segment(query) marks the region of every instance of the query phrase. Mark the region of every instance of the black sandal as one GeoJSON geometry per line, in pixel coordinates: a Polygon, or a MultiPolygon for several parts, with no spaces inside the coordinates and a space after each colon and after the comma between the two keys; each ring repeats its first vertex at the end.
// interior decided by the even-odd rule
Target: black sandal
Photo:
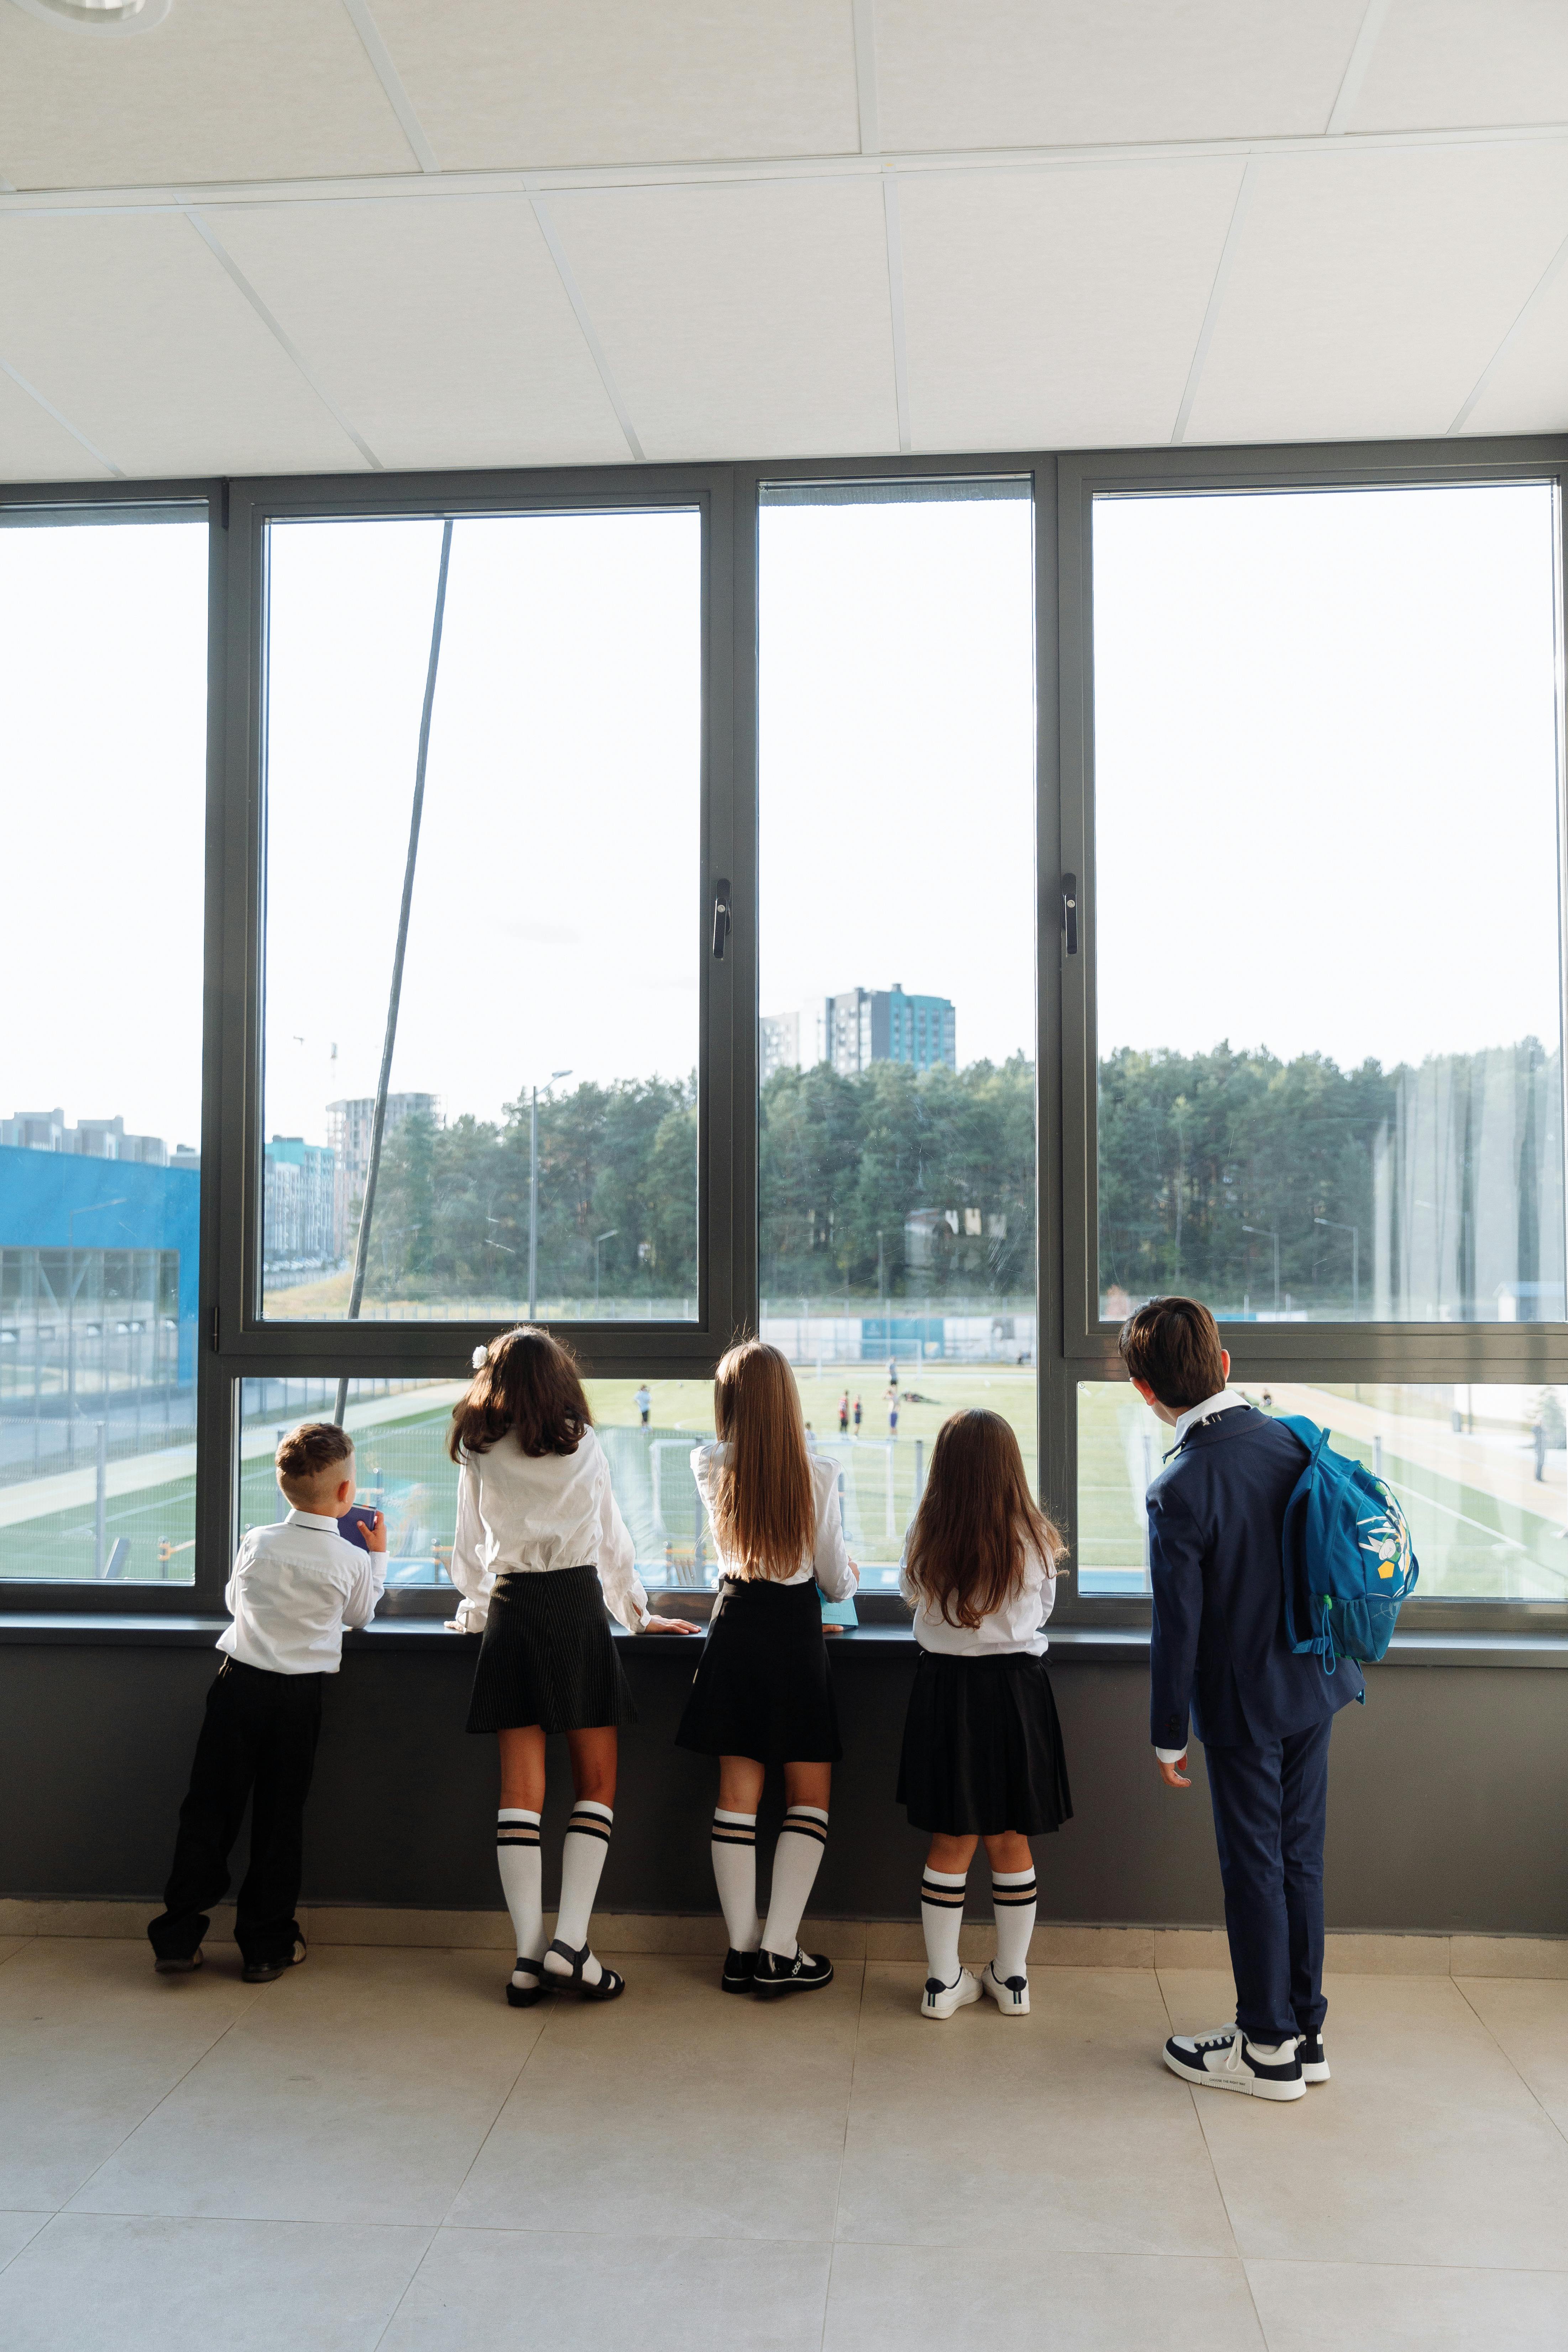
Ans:
{"type": "Polygon", "coordinates": [[[547,1980],[562,1990],[575,1990],[583,1999],[593,2001],[607,2001],[619,1996],[626,1990],[626,1980],[616,1970],[602,1967],[600,1980],[591,1983],[584,1981],[583,1970],[587,1959],[592,1956],[589,1943],[575,1951],[556,1938],[548,1946],[548,1954],[559,1955],[570,1964],[570,1973],[542,1970],[547,1980]]]}
{"type": "Polygon", "coordinates": [[[520,1986],[509,1980],[506,1990],[508,2004],[520,2008],[531,2007],[540,2000],[549,1983],[541,1961],[519,1956],[516,1960],[514,1971],[529,1970],[539,1979],[533,1986],[520,1986]]]}

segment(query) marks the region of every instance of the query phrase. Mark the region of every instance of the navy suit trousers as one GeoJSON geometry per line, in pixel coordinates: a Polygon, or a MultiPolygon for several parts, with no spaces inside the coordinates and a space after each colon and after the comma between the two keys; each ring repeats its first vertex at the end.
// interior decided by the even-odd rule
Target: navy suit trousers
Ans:
{"type": "Polygon", "coordinates": [[[1205,1758],[1224,1890],[1227,1935],[1237,1998],[1237,2021],[1250,2039],[1268,2044],[1320,2032],[1326,2008],[1321,1990],[1324,1932],[1322,1882],[1330,1739],[1332,1717],[1265,1744],[1206,1746],[1205,1758]]]}

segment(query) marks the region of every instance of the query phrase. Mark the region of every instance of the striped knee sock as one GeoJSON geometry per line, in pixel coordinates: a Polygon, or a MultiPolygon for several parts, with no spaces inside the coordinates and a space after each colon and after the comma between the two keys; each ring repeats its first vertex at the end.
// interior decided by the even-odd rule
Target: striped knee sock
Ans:
{"type": "Polygon", "coordinates": [[[1035,1870],[1032,1865],[1026,1871],[1010,1874],[992,1873],[992,1892],[997,1942],[994,1973],[1004,1984],[1017,1977],[1026,1977],[1028,1947],[1036,1920],[1037,1892],[1035,1870]]]}
{"type": "Polygon", "coordinates": [[[956,1981],[959,1971],[959,1944],[963,1917],[966,1874],[942,1874],[927,1865],[922,1877],[921,1916],[928,1964],[928,1978],[948,1987],[956,1981]]]}
{"type": "Polygon", "coordinates": [[[716,1810],[712,1820],[710,1850],[715,1881],[731,1949],[742,1952],[756,1952],[762,1940],[762,1924],[757,1915],[755,1815],[716,1810]]]}
{"type": "MultiPolygon", "coordinates": [[[[555,1938],[574,1951],[587,1943],[589,1924],[610,1839],[614,1809],[593,1801],[579,1801],[574,1808],[563,1841],[561,1892],[555,1938]]],[[[584,1982],[596,1983],[602,1972],[597,1959],[590,1955],[583,1971],[584,1982]]]]}
{"type": "MultiPolygon", "coordinates": [[[[514,1933],[514,1950],[519,1958],[539,1959],[544,1948],[539,1813],[521,1809],[501,1808],[498,1813],[497,1840],[498,1867],[514,1933]]],[[[513,1976],[519,1986],[533,1983],[532,1975],[513,1976]]]]}
{"type": "Polygon", "coordinates": [[[769,1912],[762,1940],[763,1949],[791,1959],[798,1949],[798,1929],[825,1849],[828,1815],[826,1810],[793,1805],[785,1813],[775,1849],[769,1912]]]}

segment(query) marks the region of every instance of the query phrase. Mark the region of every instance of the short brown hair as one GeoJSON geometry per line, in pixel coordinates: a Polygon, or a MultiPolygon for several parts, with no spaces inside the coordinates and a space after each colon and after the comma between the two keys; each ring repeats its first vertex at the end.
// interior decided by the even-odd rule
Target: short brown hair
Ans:
{"type": "Polygon", "coordinates": [[[330,1468],[351,1458],[354,1451],[353,1439],[337,1424],[330,1423],[305,1423],[286,1433],[276,1449],[275,1466],[280,1482],[311,1486],[330,1468]]]}
{"type": "Polygon", "coordinates": [[[1023,1587],[1026,1547],[1036,1550],[1049,1572],[1066,1550],[1061,1537],[1033,1499],[1016,1433],[1005,1417],[986,1409],[969,1409],[953,1413],[937,1433],[925,1486],[908,1540],[905,1569],[910,1585],[950,1625],[971,1630],[1016,1595],[1023,1587]]]}
{"type": "Polygon", "coordinates": [[[1163,1405],[1178,1412],[1189,1410],[1220,1392],[1226,1383],[1220,1334],[1210,1309],[1193,1298],[1173,1296],[1150,1299],[1127,1318],[1119,1336],[1119,1349],[1131,1377],[1145,1383],[1163,1405]]]}
{"type": "Polygon", "coordinates": [[[531,1457],[574,1454],[592,1420],[574,1355],[564,1344],[542,1328],[518,1325],[490,1342],[464,1397],[454,1410],[447,1451],[454,1461],[484,1454],[508,1434],[514,1433],[523,1453],[531,1457]]]}
{"type": "Polygon", "coordinates": [[[797,1386],[786,1357],[773,1345],[752,1337],[728,1349],[716,1370],[714,1397],[716,1434],[728,1450],[714,1479],[712,1510],[716,1539],[725,1563],[771,1580],[788,1581],[815,1553],[816,1517],[811,1465],[797,1386]]]}

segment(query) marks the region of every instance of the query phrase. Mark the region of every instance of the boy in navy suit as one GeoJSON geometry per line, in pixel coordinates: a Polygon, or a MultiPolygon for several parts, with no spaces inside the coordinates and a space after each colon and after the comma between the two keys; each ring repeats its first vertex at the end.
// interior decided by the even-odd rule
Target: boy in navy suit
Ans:
{"type": "Polygon", "coordinates": [[[1314,1655],[1295,1655],[1285,1635],[1281,1533],[1286,1506],[1307,1459],[1296,1438],[1226,1388],[1230,1362],[1209,1309],[1191,1298],[1158,1297],[1138,1309],[1121,1328],[1119,1346],[1134,1387],[1177,1439],[1147,1495],[1152,1595],[1151,1735],[1165,1785],[1184,1790],[1189,1721],[1205,1746],[1237,1997],[1237,2022],[1207,2034],[1171,2038],[1164,2063],[1184,2080],[1279,2101],[1301,2097],[1308,2084],[1330,2079],[1322,2042],[1322,1868],[1330,1737],[1333,1714],[1363,1693],[1360,1669],[1344,1660],[1331,1678],[1314,1655]]]}

